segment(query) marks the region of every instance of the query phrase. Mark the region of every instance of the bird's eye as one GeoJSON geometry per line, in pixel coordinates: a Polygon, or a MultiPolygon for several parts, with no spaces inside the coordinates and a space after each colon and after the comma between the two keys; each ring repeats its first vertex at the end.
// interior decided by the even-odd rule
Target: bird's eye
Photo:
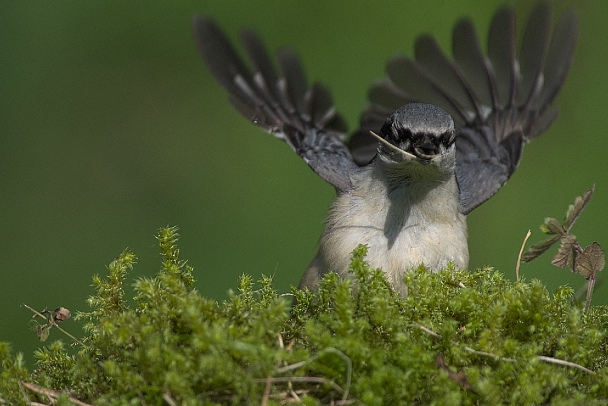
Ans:
{"type": "Polygon", "coordinates": [[[395,141],[395,130],[394,128],[392,119],[389,117],[381,128],[380,133],[381,136],[388,141],[395,141]]]}
{"type": "Polygon", "coordinates": [[[400,141],[412,139],[413,135],[411,131],[411,130],[406,128],[406,129],[401,130],[401,134],[400,141]]]}
{"type": "Polygon", "coordinates": [[[396,145],[397,144],[403,139],[403,132],[399,129],[397,128],[393,125],[391,125],[388,130],[387,133],[387,140],[396,145]]]}
{"type": "Polygon", "coordinates": [[[455,132],[453,131],[447,131],[441,135],[441,139],[444,146],[448,147],[454,142],[455,138],[455,132]]]}

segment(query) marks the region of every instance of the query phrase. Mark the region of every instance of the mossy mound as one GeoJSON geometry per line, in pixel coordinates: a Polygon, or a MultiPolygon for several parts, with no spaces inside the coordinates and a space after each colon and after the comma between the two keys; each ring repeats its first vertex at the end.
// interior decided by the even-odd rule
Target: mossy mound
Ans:
{"type": "Polygon", "coordinates": [[[290,295],[281,295],[273,288],[271,278],[263,278],[255,288],[250,276],[240,278],[238,290],[222,303],[201,297],[194,287],[193,270],[179,258],[176,228],[163,228],[157,235],[164,257],[162,269],[155,278],[141,278],[134,283],[134,307],[125,298],[124,284],[136,256],[126,251],[110,264],[107,277],[94,277],[95,295],[88,300],[92,311],[75,316],[87,333],[74,351],[57,341],[36,352],[37,364],[33,372],[26,371],[20,354],[13,355],[7,343],[0,343],[0,404],[26,404],[31,401],[61,404],[83,403],[94,404],[287,404],[474,404],[602,404],[608,398],[607,337],[608,313],[606,307],[594,306],[585,314],[568,286],[550,294],[540,281],[512,282],[490,268],[469,272],[450,269],[434,274],[421,269],[406,275],[409,294],[404,299],[392,291],[381,271],[370,269],[365,260],[365,247],[361,246],[353,253],[352,280],[342,280],[332,273],[324,279],[317,293],[293,289],[290,295]]]}

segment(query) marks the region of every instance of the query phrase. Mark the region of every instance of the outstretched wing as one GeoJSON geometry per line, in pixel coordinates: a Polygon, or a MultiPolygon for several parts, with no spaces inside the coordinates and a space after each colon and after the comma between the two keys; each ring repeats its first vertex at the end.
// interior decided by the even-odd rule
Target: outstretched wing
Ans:
{"type": "Polygon", "coordinates": [[[453,33],[453,59],[448,58],[431,35],[419,37],[415,45],[415,59],[396,55],[387,65],[388,78],[373,85],[369,92],[370,106],[361,115],[361,131],[356,132],[349,144],[358,163],[368,161],[374,156],[370,145],[376,144],[367,138],[366,131],[368,126],[378,126],[386,116],[400,106],[413,101],[431,103],[441,107],[451,114],[459,131],[456,140],[457,155],[456,174],[460,190],[460,209],[465,215],[494,195],[513,173],[519,162],[524,144],[545,131],[557,116],[558,109],[549,107],[562,86],[574,55],[578,27],[576,11],[571,10],[564,13],[551,31],[551,8],[543,1],[533,12],[528,20],[518,56],[516,50],[515,16],[511,7],[503,7],[497,11],[491,23],[486,54],[482,51],[471,20],[461,20],[455,27],[453,33]]]}
{"type": "Polygon", "coordinates": [[[288,144],[317,174],[330,183],[339,191],[344,192],[351,188],[350,173],[359,169],[344,143],[346,127],[344,120],[335,110],[329,91],[321,85],[315,84],[309,87],[301,63],[296,54],[287,49],[280,50],[277,55],[281,73],[279,76],[263,43],[253,31],[246,30],[242,32],[241,39],[253,70],[250,70],[237,53],[226,36],[211,19],[195,15],[193,21],[194,35],[199,49],[205,62],[216,79],[228,92],[233,106],[246,118],[288,144]]]}

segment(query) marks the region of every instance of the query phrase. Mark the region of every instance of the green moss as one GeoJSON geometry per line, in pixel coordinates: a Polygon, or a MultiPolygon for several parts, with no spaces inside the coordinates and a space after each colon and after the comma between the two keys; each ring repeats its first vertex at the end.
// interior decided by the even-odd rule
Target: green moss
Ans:
{"type": "Polygon", "coordinates": [[[268,276],[255,284],[249,276],[241,276],[237,290],[221,303],[201,297],[194,287],[193,269],[179,257],[176,228],[163,228],[157,237],[163,254],[162,270],[153,278],[141,278],[134,283],[135,306],[128,306],[124,284],[136,258],[131,252],[123,252],[108,268],[108,275],[94,278],[95,294],[88,300],[91,310],[76,316],[87,332],[77,353],[69,352],[58,340],[36,352],[36,370],[27,372],[19,355],[13,355],[8,345],[0,342],[1,403],[24,404],[29,400],[49,401],[37,391],[22,385],[25,381],[58,393],[58,404],[69,404],[70,398],[94,404],[275,404],[299,398],[303,404],[325,404],[344,400],[371,405],[396,404],[584,404],[608,398],[608,374],[606,353],[608,314],[605,307],[593,307],[585,315],[571,288],[563,287],[551,294],[540,281],[511,282],[490,268],[469,272],[448,269],[437,274],[420,269],[405,275],[409,293],[405,299],[392,291],[381,271],[368,268],[363,245],[353,252],[352,279],[343,281],[334,274],[326,275],[318,292],[291,290],[297,304],[291,307],[291,297],[276,292],[268,276]]]}

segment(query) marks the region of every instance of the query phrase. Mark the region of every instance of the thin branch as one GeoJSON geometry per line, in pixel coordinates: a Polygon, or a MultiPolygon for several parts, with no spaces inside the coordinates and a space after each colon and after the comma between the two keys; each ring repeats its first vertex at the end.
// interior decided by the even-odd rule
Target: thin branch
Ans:
{"type": "MultiPolygon", "coordinates": [[[[348,395],[348,393],[337,384],[331,380],[326,378],[320,377],[305,377],[293,376],[291,377],[269,377],[261,379],[257,379],[254,381],[268,383],[266,382],[275,383],[302,382],[309,383],[314,383],[329,384],[331,387],[344,395],[348,395]]],[[[344,397],[343,395],[343,400],[345,400],[344,397]]]]}
{"type": "MultiPolygon", "coordinates": [[[[595,374],[595,372],[581,365],[572,362],[550,357],[539,355],[534,357],[544,362],[570,367],[575,368],[586,373],[591,374],[595,374]]],[[[513,362],[517,361],[516,359],[503,357],[490,353],[482,351],[475,350],[465,345],[464,350],[473,353],[477,355],[489,357],[498,360],[502,361],[513,362]]],[[[419,329],[436,338],[442,338],[439,334],[421,325],[417,324],[410,324],[410,327],[414,327],[419,329]]]]}
{"type": "Polygon", "coordinates": [[[163,400],[165,400],[169,406],[177,406],[177,402],[173,398],[168,390],[166,390],[163,394],[163,400]]]}
{"type": "Polygon", "coordinates": [[[31,311],[37,316],[44,319],[54,327],[55,327],[74,341],[83,347],[85,347],[85,344],[74,336],[59,326],[52,318],[53,317],[48,318],[44,316],[44,315],[33,308],[22,302],[21,306],[25,307],[31,311]]]}
{"type": "Polygon", "coordinates": [[[519,283],[520,279],[519,270],[520,270],[521,262],[522,257],[525,246],[527,242],[527,241],[531,234],[531,230],[528,230],[521,247],[519,252],[516,264],[516,279],[519,283]]]}
{"type": "Polygon", "coordinates": [[[293,364],[277,369],[277,373],[282,373],[300,368],[312,362],[326,353],[333,353],[339,356],[344,360],[347,365],[346,391],[344,391],[343,400],[345,400],[348,396],[352,378],[352,360],[341,351],[333,347],[329,347],[322,350],[307,360],[303,361],[293,364]]]}
{"type": "Polygon", "coordinates": [[[594,274],[593,276],[593,273],[587,281],[587,291],[585,307],[584,313],[587,314],[590,306],[591,300],[592,295],[596,279],[594,274]]]}
{"type": "MultiPolygon", "coordinates": [[[[262,400],[262,404],[263,406],[267,405],[270,396],[271,386],[271,376],[269,375],[266,380],[266,384],[262,400]]],[[[292,340],[285,348],[282,336],[279,332],[277,335],[279,347],[282,350],[291,351],[295,343],[295,340],[292,340]]],[[[288,381],[287,384],[288,390],[290,394],[297,402],[301,402],[301,400],[297,393],[293,389],[292,381],[288,381]]],[[[281,361],[286,367],[287,361],[281,361]]]]}
{"type": "Polygon", "coordinates": [[[477,355],[493,358],[493,359],[501,361],[513,362],[517,361],[516,360],[512,358],[502,357],[488,352],[471,349],[473,348],[466,346],[463,348],[467,351],[477,355]]]}
{"type": "Polygon", "coordinates": [[[537,358],[542,361],[549,363],[565,366],[575,368],[580,370],[589,374],[596,374],[595,372],[584,367],[578,364],[571,362],[555,358],[540,355],[535,358],[537,358]]]}
{"type": "Polygon", "coordinates": [[[269,401],[270,393],[272,386],[272,378],[270,375],[265,379],[266,382],[264,391],[261,404],[263,406],[267,406],[269,401]]]}
{"type": "MultiPolygon", "coordinates": [[[[59,391],[55,391],[38,385],[26,382],[21,383],[28,389],[40,395],[46,396],[50,399],[55,400],[64,392],[59,391]]],[[[67,397],[71,402],[78,406],[95,406],[90,404],[89,404],[72,397],[67,397]]]]}
{"type": "MultiPolygon", "coordinates": [[[[335,390],[342,393],[347,394],[347,392],[334,382],[326,378],[320,377],[298,377],[294,376],[292,377],[275,377],[259,379],[254,380],[257,382],[267,382],[268,380],[272,383],[286,383],[290,384],[291,382],[310,383],[328,384],[335,390]]],[[[352,398],[346,400],[343,395],[342,400],[333,402],[332,404],[339,405],[348,405],[356,403],[362,404],[361,402],[352,398]]],[[[293,391],[292,395],[296,393],[293,391]]]]}
{"type": "Polygon", "coordinates": [[[416,323],[413,323],[408,326],[412,327],[417,328],[436,338],[441,338],[441,336],[437,333],[436,333],[429,329],[421,325],[416,323]]]}

